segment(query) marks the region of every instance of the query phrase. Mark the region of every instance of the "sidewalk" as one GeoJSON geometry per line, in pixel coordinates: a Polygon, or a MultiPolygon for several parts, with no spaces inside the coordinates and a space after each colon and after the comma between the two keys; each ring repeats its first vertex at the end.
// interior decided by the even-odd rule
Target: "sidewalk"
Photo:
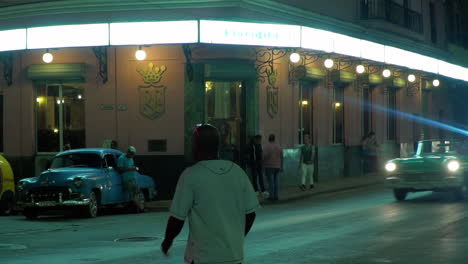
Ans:
{"type": "MultiPolygon", "coordinates": [[[[367,174],[363,176],[338,179],[334,181],[320,182],[316,183],[314,189],[303,191],[297,186],[286,187],[280,190],[279,195],[279,202],[285,202],[320,194],[331,193],[374,185],[383,184],[384,178],[381,174],[367,174]]],[[[145,204],[147,211],[168,211],[172,200],[160,200],[158,201],[152,201],[145,204]]],[[[260,202],[263,204],[275,203],[262,198],[264,197],[259,197],[260,202]]]]}

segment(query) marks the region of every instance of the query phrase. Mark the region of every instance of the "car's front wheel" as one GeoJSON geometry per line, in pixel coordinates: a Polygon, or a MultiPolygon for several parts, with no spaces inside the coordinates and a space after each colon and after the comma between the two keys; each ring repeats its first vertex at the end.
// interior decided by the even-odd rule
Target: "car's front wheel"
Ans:
{"type": "Polygon", "coordinates": [[[394,189],[393,191],[395,199],[398,201],[402,201],[405,200],[408,192],[406,190],[400,189],[394,189]]]}
{"type": "Polygon", "coordinates": [[[1,208],[0,209],[0,215],[12,215],[14,212],[14,202],[12,201],[5,201],[5,202],[1,208]]]}
{"type": "Polygon", "coordinates": [[[94,191],[90,193],[89,202],[90,203],[83,208],[83,213],[85,217],[89,218],[93,218],[97,217],[98,211],[98,205],[97,196],[95,192],[94,191]]]}
{"type": "Polygon", "coordinates": [[[36,219],[38,217],[39,213],[37,209],[31,208],[24,208],[23,213],[23,214],[27,219],[32,220],[36,219]]]}

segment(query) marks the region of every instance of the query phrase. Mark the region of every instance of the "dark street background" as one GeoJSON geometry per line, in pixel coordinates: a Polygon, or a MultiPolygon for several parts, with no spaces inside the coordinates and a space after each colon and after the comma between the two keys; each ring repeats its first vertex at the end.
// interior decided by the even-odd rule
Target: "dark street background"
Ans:
{"type": "MultiPolygon", "coordinates": [[[[456,202],[450,193],[427,193],[411,194],[406,202],[395,202],[390,190],[378,185],[343,192],[313,196],[305,199],[264,205],[258,212],[254,226],[246,241],[246,263],[271,263],[358,264],[402,263],[415,264],[442,263],[466,263],[468,241],[467,202],[456,202]]],[[[111,211],[95,219],[78,219],[71,216],[45,216],[36,221],[30,221],[21,216],[0,217],[0,263],[68,263],[182,263],[187,233],[187,224],[172,249],[169,257],[163,256],[159,249],[168,216],[168,212],[152,212],[136,215],[127,214],[111,211]]]]}

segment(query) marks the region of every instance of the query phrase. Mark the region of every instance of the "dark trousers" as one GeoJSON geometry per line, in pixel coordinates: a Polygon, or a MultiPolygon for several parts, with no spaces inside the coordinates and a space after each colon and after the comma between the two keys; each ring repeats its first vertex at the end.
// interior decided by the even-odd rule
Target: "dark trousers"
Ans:
{"type": "Polygon", "coordinates": [[[270,198],[278,200],[278,195],[279,183],[278,174],[280,170],[279,168],[265,168],[265,172],[267,177],[267,179],[269,182],[269,184],[270,198]]]}
{"type": "Polygon", "coordinates": [[[260,191],[263,192],[265,191],[263,176],[263,169],[262,164],[256,163],[254,163],[251,167],[252,175],[252,179],[253,187],[255,192],[259,191],[258,185],[259,182],[260,186],[260,191]]]}

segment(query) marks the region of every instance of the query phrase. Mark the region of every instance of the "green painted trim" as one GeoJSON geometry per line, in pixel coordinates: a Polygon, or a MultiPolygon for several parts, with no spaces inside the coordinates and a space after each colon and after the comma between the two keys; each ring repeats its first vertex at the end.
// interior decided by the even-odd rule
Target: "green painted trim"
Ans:
{"type": "Polygon", "coordinates": [[[356,80],[356,74],[350,72],[335,70],[334,69],[331,73],[331,77],[334,82],[349,83],[351,83],[356,80]]]}
{"type": "Polygon", "coordinates": [[[86,65],[82,63],[73,63],[69,64],[42,64],[32,65],[27,68],[27,75],[30,80],[84,80],[86,75],[86,65]]]}
{"type": "Polygon", "coordinates": [[[185,81],[184,104],[184,123],[185,127],[184,132],[184,153],[187,161],[192,161],[193,159],[191,149],[191,141],[193,130],[193,125],[204,122],[205,114],[205,95],[204,72],[204,64],[192,64],[193,70],[193,78],[190,82],[185,70],[185,81]]]}
{"type": "Polygon", "coordinates": [[[321,80],[326,74],[326,70],[316,67],[306,67],[306,71],[304,79],[317,80],[321,80]]]}
{"type": "Polygon", "coordinates": [[[208,80],[236,80],[234,81],[240,80],[251,79],[256,77],[256,72],[254,64],[250,63],[210,63],[205,65],[205,79],[208,80]]]}
{"type": "Polygon", "coordinates": [[[404,79],[400,78],[394,78],[393,81],[393,85],[391,86],[395,87],[402,88],[406,86],[406,81],[404,79]]]}
{"type": "Polygon", "coordinates": [[[381,75],[375,74],[370,74],[369,77],[369,83],[371,84],[378,85],[376,84],[381,84],[383,81],[383,77],[381,75]]]}

